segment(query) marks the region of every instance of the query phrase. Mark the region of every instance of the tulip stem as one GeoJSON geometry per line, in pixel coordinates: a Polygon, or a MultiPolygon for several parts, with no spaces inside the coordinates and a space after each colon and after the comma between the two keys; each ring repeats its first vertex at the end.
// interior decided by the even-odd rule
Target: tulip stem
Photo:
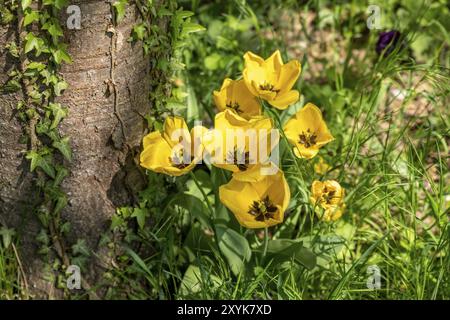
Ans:
{"type": "Polygon", "coordinates": [[[263,107],[265,111],[275,119],[275,122],[278,129],[281,134],[282,139],[287,143],[288,149],[291,156],[292,157],[302,181],[304,182],[302,168],[298,161],[298,160],[285,133],[283,128],[281,119],[279,115],[275,110],[271,110],[271,108],[263,101],[261,101],[263,107]]]}
{"type": "Polygon", "coordinates": [[[202,194],[209,210],[210,211],[211,219],[213,219],[214,215],[214,211],[212,206],[203,188],[197,179],[195,175],[192,171],[190,171],[190,175],[194,181],[194,182],[202,194]]]}
{"type": "Polygon", "coordinates": [[[268,247],[269,234],[268,232],[268,228],[267,226],[264,230],[264,239],[263,256],[263,260],[266,256],[268,247]]]}

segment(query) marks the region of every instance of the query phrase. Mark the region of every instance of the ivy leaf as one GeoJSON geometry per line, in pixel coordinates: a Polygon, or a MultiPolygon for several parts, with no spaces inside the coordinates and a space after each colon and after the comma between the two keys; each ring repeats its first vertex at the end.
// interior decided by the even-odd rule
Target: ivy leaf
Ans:
{"type": "Polygon", "coordinates": [[[88,256],[90,255],[90,251],[87,246],[86,241],[83,239],[78,239],[76,243],[72,246],[72,251],[73,255],[77,255],[79,254],[83,256],[88,256]]]}
{"type": "Polygon", "coordinates": [[[50,130],[54,129],[58,126],[62,119],[66,117],[68,114],[68,110],[67,108],[63,108],[59,103],[50,103],[48,106],[53,116],[53,120],[51,126],[50,125],[50,130]]]}
{"type": "Polygon", "coordinates": [[[68,83],[64,81],[60,81],[55,84],[53,89],[56,96],[61,96],[62,91],[63,91],[68,88],[68,83]]]}
{"type": "Polygon", "coordinates": [[[0,10],[0,24],[4,25],[8,25],[9,23],[13,21],[15,16],[11,12],[8,8],[4,7],[1,7],[0,10]]]}
{"type": "Polygon", "coordinates": [[[47,21],[42,27],[43,30],[47,30],[49,34],[53,37],[54,41],[58,39],[58,37],[63,36],[63,31],[57,20],[55,21],[47,21]]]}
{"type": "Polygon", "coordinates": [[[68,202],[67,196],[63,193],[61,193],[58,197],[55,204],[54,209],[54,214],[58,214],[65,206],[66,208],[66,206],[68,202]]]}
{"type": "Polygon", "coordinates": [[[126,11],[126,7],[128,3],[128,0],[120,0],[115,2],[114,1],[113,7],[115,8],[116,16],[116,23],[118,23],[122,21],[125,15],[126,11]]]}
{"type": "Polygon", "coordinates": [[[162,17],[163,16],[172,16],[173,14],[170,10],[164,7],[163,7],[158,10],[158,16],[162,17]]]}
{"type": "Polygon", "coordinates": [[[145,38],[146,28],[145,24],[143,23],[139,23],[141,24],[138,24],[133,27],[132,38],[135,40],[142,40],[145,38]]]}
{"type": "Polygon", "coordinates": [[[29,6],[30,8],[30,6],[32,2],[32,0],[21,0],[21,2],[22,10],[25,11],[29,6]]]}
{"type": "Polygon", "coordinates": [[[1,227],[3,228],[0,228],[0,236],[2,236],[3,243],[3,247],[6,249],[8,248],[12,241],[12,239],[16,233],[14,229],[9,229],[5,227],[1,227]]]}
{"type": "Polygon", "coordinates": [[[41,154],[37,152],[32,150],[33,151],[29,151],[26,155],[26,159],[31,160],[30,167],[30,171],[33,172],[37,167],[41,168],[44,172],[52,178],[54,179],[55,177],[55,170],[51,162],[51,156],[47,155],[41,155],[41,154]]]}
{"type": "Polygon", "coordinates": [[[10,55],[16,58],[19,58],[19,50],[17,46],[16,42],[13,41],[9,43],[4,47],[9,50],[8,51],[10,55]]]}
{"type": "Polygon", "coordinates": [[[49,244],[49,240],[50,241],[48,236],[44,229],[41,229],[37,236],[36,235],[36,240],[40,243],[45,245],[49,244]]]}
{"type": "Polygon", "coordinates": [[[68,5],[68,0],[44,0],[43,3],[45,5],[49,5],[54,7],[59,10],[68,5]]]}
{"type": "Polygon", "coordinates": [[[36,62],[34,61],[30,63],[27,66],[27,70],[29,69],[41,71],[42,70],[46,67],[45,64],[44,64],[40,62],[36,62]]]}
{"type": "Polygon", "coordinates": [[[16,92],[21,89],[21,85],[16,79],[12,79],[7,82],[7,83],[3,85],[3,92],[8,93],[12,93],[16,92]]]}
{"type": "Polygon", "coordinates": [[[69,54],[67,53],[65,45],[60,45],[58,49],[54,50],[51,50],[54,60],[57,64],[61,64],[61,62],[71,63],[72,61],[72,60],[69,54]]]}
{"type": "Polygon", "coordinates": [[[52,145],[54,148],[58,149],[61,153],[67,160],[72,161],[72,151],[71,149],[69,139],[70,141],[70,137],[65,137],[58,141],[54,141],[52,145]]]}
{"type": "Polygon", "coordinates": [[[198,24],[189,22],[185,22],[183,25],[182,32],[182,36],[185,35],[196,32],[205,31],[206,29],[206,28],[198,24]]]}
{"type": "Polygon", "coordinates": [[[39,11],[31,10],[32,11],[27,10],[24,17],[23,26],[25,27],[33,23],[34,22],[39,20],[39,11]]]}
{"type": "Polygon", "coordinates": [[[184,19],[192,16],[195,14],[191,11],[184,10],[180,10],[176,12],[176,17],[180,19],[184,19]]]}
{"type": "Polygon", "coordinates": [[[34,49],[36,52],[36,56],[38,56],[46,49],[44,45],[44,40],[36,36],[31,32],[26,35],[25,40],[26,40],[25,47],[25,53],[31,52],[34,49]]]}
{"type": "Polygon", "coordinates": [[[145,225],[145,220],[148,215],[149,215],[148,211],[144,208],[135,208],[132,213],[131,217],[135,217],[137,221],[140,228],[143,229],[145,225]]]}
{"type": "Polygon", "coordinates": [[[68,169],[62,166],[57,166],[56,169],[56,176],[53,182],[53,186],[56,187],[58,186],[69,173],[68,169]]]}

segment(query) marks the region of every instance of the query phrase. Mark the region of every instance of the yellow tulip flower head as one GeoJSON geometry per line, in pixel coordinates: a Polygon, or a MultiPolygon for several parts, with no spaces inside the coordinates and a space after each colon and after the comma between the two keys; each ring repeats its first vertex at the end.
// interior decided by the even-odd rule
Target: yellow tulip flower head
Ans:
{"type": "Polygon", "coordinates": [[[261,113],[261,107],[257,99],[252,94],[248,89],[244,81],[245,80],[232,80],[227,78],[224,81],[220,90],[221,91],[214,91],[213,94],[214,100],[217,107],[220,111],[224,111],[225,109],[229,109],[234,110],[237,114],[246,119],[250,119],[250,117],[260,115],[261,113]]]}
{"type": "Polygon", "coordinates": [[[310,159],[316,156],[322,146],[334,140],[334,138],[331,134],[322,116],[320,109],[312,103],[309,103],[296,113],[286,124],[284,128],[285,135],[288,139],[295,147],[294,152],[297,157],[302,158],[310,159]]]}
{"type": "Polygon", "coordinates": [[[189,132],[187,125],[182,117],[175,116],[166,118],[162,134],[158,131],[152,132],[144,137],[143,142],[143,150],[140,156],[140,160],[141,166],[153,171],[173,176],[179,176],[187,173],[192,170],[195,166],[202,158],[203,147],[200,140],[202,135],[207,129],[200,126],[195,127],[189,132]]]}
{"type": "Polygon", "coordinates": [[[331,166],[325,162],[323,158],[319,156],[319,160],[318,162],[314,164],[314,171],[318,174],[323,175],[327,173],[330,170],[331,166]]]}
{"type": "Polygon", "coordinates": [[[273,128],[273,119],[263,116],[255,116],[248,120],[242,117],[230,109],[226,110],[216,115],[215,120],[215,128],[209,134],[208,142],[204,142],[205,147],[212,157],[211,161],[213,165],[233,172],[233,177],[240,180],[253,181],[259,179],[260,177],[258,164],[267,162],[273,149],[278,143],[279,136],[277,131],[273,128]]]}
{"type": "Polygon", "coordinates": [[[245,64],[243,75],[245,83],[252,94],[266,101],[277,109],[284,110],[290,105],[298,101],[299,97],[299,92],[292,89],[301,72],[301,64],[296,60],[292,60],[285,64],[283,62],[279,50],[277,50],[266,60],[248,51],[244,56],[245,64]]]}
{"type": "Polygon", "coordinates": [[[340,185],[337,181],[332,180],[328,180],[323,182],[319,181],[314,181],[311,188],[312,195],[309,200],[318,208],[320,207],[324,210],[323,214],[318,215],[323,221],[334,221],[338,219],[342,216],[345,206],[344,202],[345,191],[340,185]]]}
{"type": "Polygon", "coordinates": [[[219,189],[219,196],[221,201],[235,216],[241,225],[248,228],[263,228],[275,225],[283,222],[285,210],[287,209],[290,199],[290,192],[289,187],[281,170],[277,170],[277,174],[263,176],[258,181],[254,182],[244,181],[232,178],[229,183],[222,185],[219,189]]]}

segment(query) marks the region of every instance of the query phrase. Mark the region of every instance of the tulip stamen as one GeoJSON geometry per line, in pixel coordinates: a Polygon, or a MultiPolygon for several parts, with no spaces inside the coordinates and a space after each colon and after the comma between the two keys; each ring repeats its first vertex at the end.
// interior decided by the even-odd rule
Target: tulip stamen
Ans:
{"type": "Polygon", "coordinates": [[[264,199],[257,201],[253,201],[253,202],[248,212],[249,213],[255,216],[255,220],[258,221],[264,221],[274,217],[274,215],[277,210],[277,207],[273,205],[268,196],[267,195],[264,199]]]}
{"type": "Polygon", "coordinates": [[[190,160],[184,161],[187,159],[184,159],[184,149],[181,149],[177,151],[179,152],[174,152],[174,153],[170,158],[169,156],[169,160],[173,167],[175,167],[179,169],[183,169],[187,167],[192,161],[193,157],[191,155],[190,160]]]}
{"type": "Polygon", "coordinates": [[[226,107],[231,109],[235,111],[239,114],[243,113],[243,112],[240,108],[240,106],[238,102],[231,102],[230,100],[230,102],[226,104],[226,107]]]}
{"type": "Polygon", "coordinates": [[[302,131],[302,132],[299,136],[299,143],[304,145],[306,148],[310,148],[312,146],[316,145],[317,141],[317,136],[314,132],[313,134],[309,128],[308,128],[306,132],[302,131]]]}
{"type": "Polygon", "coordinates": [[[233,152],[229,152],[227,156],[227,163],[231,163],[236,165],[240,171],[245,171],[248,169],[248,165],[250,164],[249,152],[248,151],[244,152],[240,150],[239,150],[235,147],[233,152]]]}
{"type": "Polygon", "coordinates": [[[278,93],[279,93],[280,90],[279,89],[275,89],[274,85],[271,84],[267,82],[263,82],[265,83],[259,85],[260,90],[273,92],[278,93]]]}
{"type": "Polygon", "coordinates": [[[336,191],[334,190],[328,190],[328,189],[326,186],[323,191],[322,198],[325,203],[329,205],[333,203],[330,202],[335,198],[336,191]]]}

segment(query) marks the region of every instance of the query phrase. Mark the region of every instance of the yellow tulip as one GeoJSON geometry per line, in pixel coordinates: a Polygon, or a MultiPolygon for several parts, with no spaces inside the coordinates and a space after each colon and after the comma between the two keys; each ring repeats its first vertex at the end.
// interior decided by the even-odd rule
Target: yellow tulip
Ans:
{"type": "Polygon", "coordinates": [[[334,138],[331,134],[322,116],[320,109],[312,103],[309,103],[296,113],[286,124],[284,128],[284,132],[289,141],[295,146],[294,152],[297,157],[302,158],[310,159],[314,157],[322,146],[334,140],[334,138]]]}
{"type": "Polygon", "coordinates": [[[143,138],[143,150],[140,156],[140,162],[141,166],[153,171],[173,176],[179,176],[187,173],[192,170],[195,166],[202,158],[203,147],[200,141],[202,135],[207,129],[200,126],[195,127],[189,132],[187,125],[182,117],[175,116],[166,118],[162,134],[158,131],[152,132],[143,138]]]}
{"type": "Polygon", "coordinates": [[[219,196],[222,203],[233,213],[240,224],[245,227],[250,228],[263,228],[275,225],[283,222],[285,212],[288,206],[290,199],[290,190],[283,173],[280,169],[276,174],[263,176],[255,182],[241,181],[233,177],[227,185],[222,185],[219,189],[219,196]]]}
{"type": "Polygon", "coordinates": [[[214,100],[217,107],[220,111],[224,111],[225,109],[229,109],[234,110],[237,114],[246,119],[250,119],[250,117],[260,115],[261,113],[261,107],[258,101],[251,93],[246,86],[244,80],[232,80],[227,78],[224,81],[220,90],[221,91],[214,91],[213,94],[214,100]]]}
{"type": "Polygon", "coordinates": [[[328,180],[323,182],[319,181],[314,181],[311,188],[312,196],[309,198],[313,205],[317,208],[321,207],[325,211],[318,216],[325,221],[334,221],[338,219],[342,216],[345,206],[344,202],[345,191],[340,185],[337,181],[332,180],[328,180]]]}
{"type": "Polygon", "coordinates": [[[273,132],[277,134],[272,140],[273,119],[263,116],[255,116],[248,120],[240,116],[230,109],[226,110],[216,115],[214,130],[209,133],[207,138],[204,138],[205,147],[212,157],[212,164],[217,167],[232,171],[234,178],[249,181],[253,181],[260,178],[259,169],[255,165],[267,162],[271,152],[278,142],[278,132],[273,132]],[[261,147],[265,141],[266,152],[261,152],[261,147]]]}
{"type": "Polygon", "coordinates": [[[321,157],[319,157],[319,161],[318,162],[314,164],[314,171],[318,174],[323,175],[327,173],[330,170],[331,166],[325,162],[323,158],[321,157]]]}
{"type": "Polygon", "coordinates": [[[279,50],[277,50],[266,60],[248,51],[244,56],[245,64],[243,75],[245,83],[252,94],[266,101],[277,109],[284,110],[290,105],[298,101],[299,97],[299,92],[292,89],[301,72],[301,64],[296,60],[292,60],[285,64],[283,62],[279,50]]]}

